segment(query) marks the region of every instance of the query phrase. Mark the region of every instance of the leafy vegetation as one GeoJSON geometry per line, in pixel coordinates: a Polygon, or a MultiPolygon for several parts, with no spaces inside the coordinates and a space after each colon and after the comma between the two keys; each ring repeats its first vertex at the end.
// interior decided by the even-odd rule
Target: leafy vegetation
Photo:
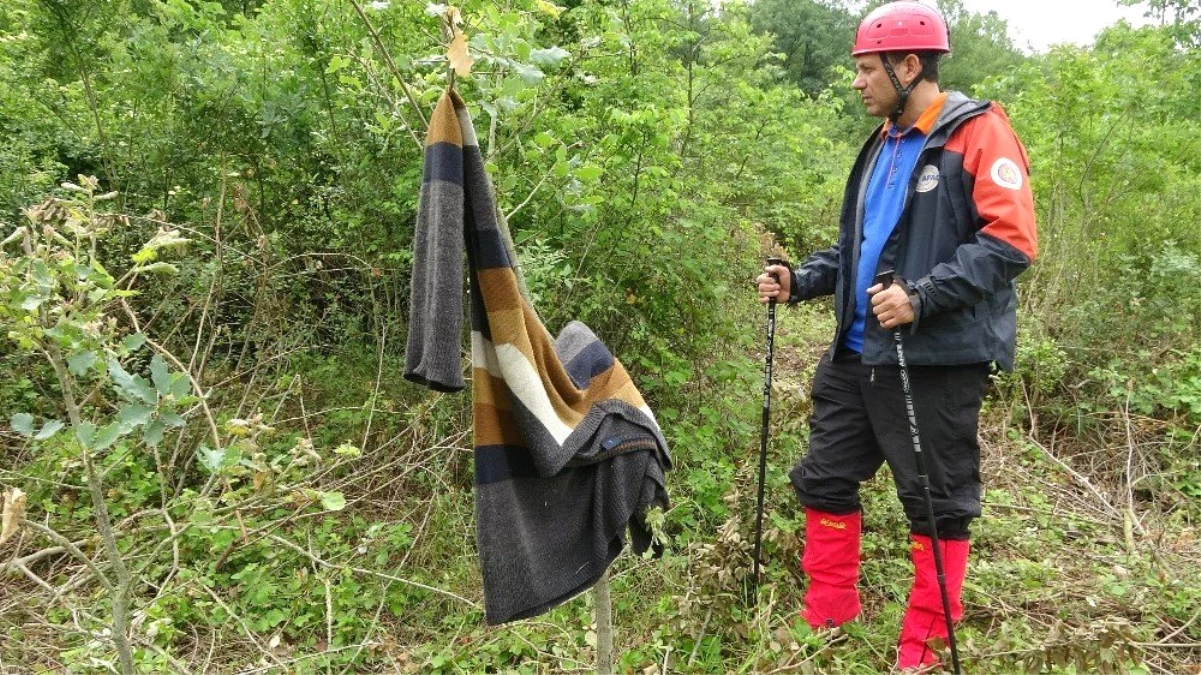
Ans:
{"type": "MultiPolygon", "coordinates": [[[[382,0],[6,0],[0,11],[0,366],[0,485],[26,493],[24,523],[0,543],[0,671],[494,672],[592,669],[597,649],[591,593],[518,625],[484,628],[472,518],[470,412],[467,398],[431,394],[400,379],[424,119],[448,81],[442,6],[382,0]]],[[[654,408],[672,444],[671,509],[652,518],[667,551],[660,561],[622,556],[611,575],[621,672],[882,672],[888,669],[910,574],[902,516],[885,474],[865,486],[864,619],[829,637],[797,623],[799,516],[786,473],[806,447],[807,383],[833,326],[822,302],[781,313],[765,552],[771,563],[755,604],[742,595],[750,557],[764,321],[750,286],[769,250],[797,259],[834,239],[845,171],[870,124],[852,91],[845,52],[858,10],[810,0],[711,3],[706,0],[473,0],[460,6],[475,68],[455,82],[467,101],[532,294],[552,332],[574,318],[586,321],[623,360],[654,408]]],[[[1149,1],[1156,25],[1109,27],[1093,45],[1022,54],[1001,20],[945,0],[957,53],[943,66],[944,83],[1002,101],[1031,155],[1041,238],[1040,260],[1022,280],[1019,368],[998,378],[984,411],[985,515],[976,527],[960,651],[973,672],[1189,672],[1201,658],[1201,338],[1201,122],[1197,0],[1149,1]]]]}

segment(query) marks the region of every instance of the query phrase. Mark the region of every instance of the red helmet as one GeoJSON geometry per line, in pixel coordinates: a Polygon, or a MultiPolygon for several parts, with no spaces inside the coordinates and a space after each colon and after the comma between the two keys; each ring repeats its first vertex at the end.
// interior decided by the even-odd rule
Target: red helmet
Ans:
{"type": "Polygon", "coordinates": [[[867,15],[858,28],[851,56],[858,56],[864,54],[899,51],[908,53],[926,51],[950,53],[948,31],[946,22],[936,9],[917,1],[909,0],[898,0],[881,6],[867,15]]]}

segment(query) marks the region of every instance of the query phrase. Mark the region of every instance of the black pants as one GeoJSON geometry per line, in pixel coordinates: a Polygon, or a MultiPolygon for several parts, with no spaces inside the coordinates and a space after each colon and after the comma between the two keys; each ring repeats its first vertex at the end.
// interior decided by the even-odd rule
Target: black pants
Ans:
{"type": "MultiPolygon", "coordinates": [[[[887,461],[895,479],[897,493],[914,533],[930,535],[898,366],[863,366],[857,354],[841,354],[832,361],[827,354],[819,364],[813,381],[810,450],[789,475],[802,505],[837,515],[860,510],[859,487],[887,461]]],[[[947,539],[968,539],[970,521],[980,515],[980,460],[977,433],[979,412],[989,380],[988,363],[956,366],[909,366],[910,381],[939,535],[947,539]]]]}

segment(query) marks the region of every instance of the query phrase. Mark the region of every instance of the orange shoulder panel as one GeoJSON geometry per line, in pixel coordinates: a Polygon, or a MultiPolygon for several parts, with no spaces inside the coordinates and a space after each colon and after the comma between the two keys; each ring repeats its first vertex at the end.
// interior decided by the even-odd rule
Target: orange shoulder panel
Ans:
{"type": "Polygon", "coordinates": [[[1033,261],[1037,253],[1037,238],[1032,191],[1029,182],[1029,163],[1026,151],[1010,125],[1008,118],[998,104],[993,103],[987,111],[967,121],[955,131],[945,146],[946,150],[963,155],[963,169],[974,177],[973,199],[977,212],[984,223],[981,232],[1012,246],[1033,261]]]}

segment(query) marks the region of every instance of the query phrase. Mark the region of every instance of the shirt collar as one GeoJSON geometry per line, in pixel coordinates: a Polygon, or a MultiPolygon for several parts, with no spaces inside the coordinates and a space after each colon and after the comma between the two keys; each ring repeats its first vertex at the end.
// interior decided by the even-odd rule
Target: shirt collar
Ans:
{"type": "Polygon", "coordinates": [[[881,131],[881,137],[898,137],[903,136],[916,128],[922,135],[928,135],[933,128],[945,103],[947,96],[947,92],[940,92],[933,101],[920,116],[913,126],[896,133],[894,131],[894,125],[891,120],[886,120],[881,131]]]}

